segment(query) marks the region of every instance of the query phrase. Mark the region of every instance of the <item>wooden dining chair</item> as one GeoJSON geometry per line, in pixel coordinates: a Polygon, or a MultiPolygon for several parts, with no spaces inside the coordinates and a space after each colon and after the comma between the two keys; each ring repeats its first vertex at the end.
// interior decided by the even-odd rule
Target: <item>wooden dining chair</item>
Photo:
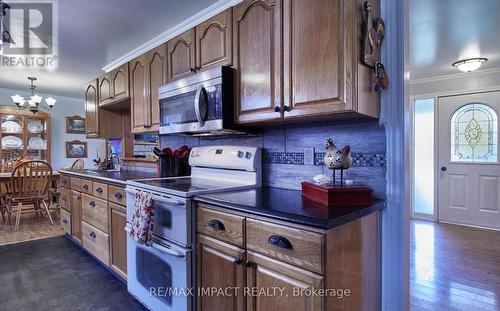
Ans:
{"type": "Polygon", "coordinates": [[[14,209],[14,205],[17,205],[16,216],[15,231],[19,231],[21,212],[24,204],[32,204],[34,209],[37,211],[43,206],[43,208],[46,212],[52,225],[54,223],[49,212],[48,207],[45,201],[47,197],[49,187],[52,180],[52,167],[46,162],[37,160],[24,162],[15,167],[12,173],[9,192],[7,196],[7,211],[9,219],[14,209]]]}

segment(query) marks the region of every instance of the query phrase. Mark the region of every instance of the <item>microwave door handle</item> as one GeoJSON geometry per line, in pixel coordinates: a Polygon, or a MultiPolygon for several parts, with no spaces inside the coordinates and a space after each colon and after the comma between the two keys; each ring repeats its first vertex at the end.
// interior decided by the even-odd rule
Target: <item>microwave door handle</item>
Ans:
{"type": "Polygon", "coordinates": [[[185,255],[181,253],[163,246],[154,242],[153,241],[151,246],[155,249],[160,251],[161,252],[172,255],[176,257],[183,258],[185,257],[185,255]]]}
{"type": "MultiPolygon", "coordinates": [[[[203,127],[205,122],[204,118],[201,114],[200,108],[200,104],[201,96],[205,96],[205,89],[203,85],[200,85],[197,90],[196,93],[194,100],[194,104],[195,112],[196,117],[201,128],[202,127],[203,127]]],[[[205,100],[205,104],[206,106],[206,102],[205,100]]]]}

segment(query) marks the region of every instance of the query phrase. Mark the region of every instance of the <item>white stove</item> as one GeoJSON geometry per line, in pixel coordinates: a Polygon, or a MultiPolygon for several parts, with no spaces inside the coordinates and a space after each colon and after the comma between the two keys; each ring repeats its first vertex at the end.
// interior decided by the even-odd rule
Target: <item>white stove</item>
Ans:
{"type": "Polygon", "coordinates": [[[139,245],[131,238],[127,237],[127,251],[128,291],[151,310],[173,310],[177,311],[194,310],[194,297],[183,295],[163,295],[176,289],[193,287],[195,283],[194,253],[195,221],[195,213],[190,198],[196,194],[253,188],[261,185],[261,175],[262,157],[260,148],[231,146],[193,147],[189,156],[189,164],[191,168],[191,176],[136,180],[127,182],[127,223],[131,222],[133,217],[135,196],[138,191],[147,191],[152,193],[155,203],[152,245],[139,245]]]}

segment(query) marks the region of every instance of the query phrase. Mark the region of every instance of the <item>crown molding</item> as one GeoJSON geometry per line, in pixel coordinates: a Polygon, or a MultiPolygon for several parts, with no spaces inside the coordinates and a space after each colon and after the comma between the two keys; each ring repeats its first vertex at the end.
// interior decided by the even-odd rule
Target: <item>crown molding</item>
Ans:
{"type": "Polygon", "coordinates": [[[133,59],[166,42],[176,36],[196,26],[210,18],[235,5],[241,2],[243,0],[219,0],[217,2],[202,10],[173,27],[158,35],[152,39],[118,58],[102,68],[106,73],[133,59]]]}
{"type": "Polygon", "coordinates": [[[422,84],[427,83],[456,79],[472,77],[485,76],[491,74],[500,74],[500,68],[494,68],[492,69],[488,69],[475,71],[470,73],[461,73],[446,75],[429,77],[427,78],[416,79],[412,79],[409,81],[410,85],[422,84]]]}

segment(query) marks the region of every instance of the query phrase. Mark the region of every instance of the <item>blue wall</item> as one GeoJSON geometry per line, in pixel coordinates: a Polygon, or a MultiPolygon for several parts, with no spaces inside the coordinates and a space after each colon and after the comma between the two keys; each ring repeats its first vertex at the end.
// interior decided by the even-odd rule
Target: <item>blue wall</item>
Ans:
{"type": "Polygon", "coordinates": [[[331,137],[337,146],[350,145],[353,155],[354,165],[345,173],[346,179],[352,179],[357,184],[363,184],[373,188],[375,197],[385,199],[386,185],[386,152],[385,131],[376,121],[354,123],[316,123],[306,126],[293,126],[289,125],[264,129],[262,134],[249,137],[234,137],[219,139],[213,139],[166,135],[161,137],[160,144],[162,148],[167,147],[176,148],[185,144],[189,147],[211,145],[234,145],[264,147],[263,185],[280,188],[295,189],[299,190],[301,181],[310,180],[317,174],[326,174],[331,176],[332,172],[323,166],[322,161],[325,150],[326,139],[331,137]],[[304,165],[304,148],[315,147],[315,165],[304,165]]]}

